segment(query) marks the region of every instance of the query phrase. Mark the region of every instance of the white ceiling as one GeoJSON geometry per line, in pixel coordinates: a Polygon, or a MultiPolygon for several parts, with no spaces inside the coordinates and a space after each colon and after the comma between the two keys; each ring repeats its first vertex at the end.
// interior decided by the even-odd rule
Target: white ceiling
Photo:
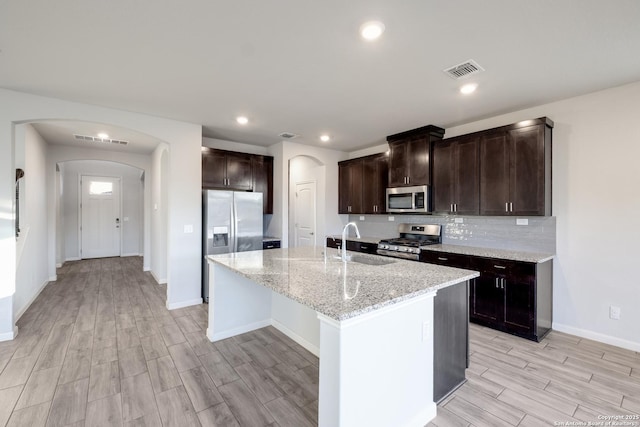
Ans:
{"type": "Polygon", "coordinates": [[[32,124],[38,133],[42,136],[44,140],[51,144],[66,145],[89,148],[97,148],[110,151],[118,151],[136,154],[151,154],[161,141],[157,139],[141,133],[120,127],[88,122],[64,121],[44,121],[32,124]],[[99,133],[106,133],[110,139],[114,139],[127,141],[128,145],[115,144],[107,142],[97,142],[75,139],[74,134],[96,137],[99,133]]]}
{"type": "Polygon", "coordinates": [[[429,124],[447,127],[502,113],[640,80],[640,0],[520,0],[409,0],[398,2],[379,0],[281,0],[261,1],[83,0],[4,0],[0,2],[0,87],[202,124],[204,136],[267,146],[279,141],[278,133],[286,131],[302,135],[297,142],[349,151],[382,143],[387,135],[429,124]],[[441,70],[471,58],[487,70],[471,80],[479,84],[477,92],[467,98],[458,93],[459,84],[441,70]],[[362,41],[357,32],[361,22],[374,18],[383,21],[387,27],[382,39],[374,43],[362,41]],[[242,128],[233,119],[241,113],[252,121],[242,128]],[[334,139],[325,145],[317,138],[325,131],[334,139]]]}

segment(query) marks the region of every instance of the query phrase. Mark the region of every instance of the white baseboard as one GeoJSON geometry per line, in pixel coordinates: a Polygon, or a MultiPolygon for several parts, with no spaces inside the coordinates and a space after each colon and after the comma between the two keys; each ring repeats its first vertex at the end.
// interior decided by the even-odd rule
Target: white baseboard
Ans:
{"type": "Polygon", "coordinates": [[[149,270],[152,276],[156,281],[159,284],[167,284],[167,280],[166,278],[162,279],[159,279],[156,275],[152,270],[149,270]]]}
{"type": "Polygon", "coordinates": [[[561,324],[554,322],[551,329],[561,332],[592,340],[638,352],[640,349],[640,342],[635,342],[592,331],[561,324]]]}
{"type": "Polygon", "coordinates": [[[61,268],[63,264],[61,263],[56,263],[56,268],[61,268]]]}
{"type": "Polygon", "coordinates": [[[274,319],[271,319],[271,325],[300,345],[309,351],[316,356],[319,357],[320,353],[319,348],[308,341],[288,328],[283,324],[274,319]]]}
{"type": "Polygon", "coordinates": [[[437,405],[433,402],[429,402],[426,406],[422,411],[411,419],[406,425],[408,427],[419,427],[426,426],[432,420],[436,417],[437,413],[437,405]]]}
{"type": "Polygon", "coordinates": [[[214,334],[211,334],[209,327],[206,332],[209,340],[213,342],[221,340],[245,333],[268,326],[272,324],[272,319],[267,319],[260,321],[222,332],[214,334]]]}
{"type": "Polygon", "coordinates": [[[120,255],[122,256],[120,257],[126,257],[141,256],[141,254],[139,253],[124,253],[120,255]]]}
{"type": "Polygon", "coordinates": [[[0,342],[5,341],[7,341],[15,339],[18,334],[18,327],[16,326],[15,325],[12,332],[2,333],[0,333],[0,342]]]}
{"type": "Polygon", "coordinates": [[[202,304],[203,302],[202,298],[199,298],[191,300],[185,301],[170,304],[169,302],[165,303],[168,310],[173,310],[186,307],[202,304]]]}
{"type": "Polygon", "coordinates": [[[65,258],[64,262],[73,261],[78,261],[82,259],[79,257],[68,257],[70,258],[65,258]]]}
{"type": "Polygon", "coordinates": [[[16,313],[16,315],[14,318],[14,322],[17,322],[26,311],[40,294],[44,289],[50,281],[56,281],[55,275],[53,279],[50,278],[42,284],[34,295],[22,309],[16,313]]]}
{"type": "Polygon", "coordinates": [[[52,282],[53,281],[57,281],[57,275],[55,275],[50,277],[49,276],[48,281],[52,282]]]}

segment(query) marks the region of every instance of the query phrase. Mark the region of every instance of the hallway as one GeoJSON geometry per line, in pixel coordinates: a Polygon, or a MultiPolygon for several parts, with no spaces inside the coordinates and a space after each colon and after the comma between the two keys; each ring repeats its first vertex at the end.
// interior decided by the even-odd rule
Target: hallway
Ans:
{"type": "Polygon", "coordinates": [[[0,342],[0,426],[135,425],[157,426],[224,425],[315,425],[317,414],[318,359],[275,329],[269,327],[213,344],[205,337],[208,313],[206,304],[170,311],[165,308],[166,286],[158,285],[149,274],[143,272],[140,257],[86,260],[66,263],[58,272],[58,281],[50,283],[18,322],[19,334],[15,341],[0,342]]]}

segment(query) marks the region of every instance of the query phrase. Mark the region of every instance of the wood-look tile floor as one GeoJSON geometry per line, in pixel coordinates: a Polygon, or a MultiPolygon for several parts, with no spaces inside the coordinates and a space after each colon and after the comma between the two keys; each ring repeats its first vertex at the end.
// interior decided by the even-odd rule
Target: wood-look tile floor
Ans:
{"type": "MultiPolygon", "coordinates": [[[[165,308],[166,287],[157,284],[142,268],[140,258],[113,258],[66,263],[58,272],[58,281],[50,283],[18,322],[20,332],[16,340],[0,343],[0,425],[19,426],[275,426],[317,426],[318,359],[275,329],[270,327],[211,344],[206,338],[207,306],[203,305],[170,311],[165,308]]],[[[563,421],[601,421],[598,416],[633,416],[640,413],[640,354],[553,331],[542,343],[535,343],[473,325],[471,329],[471,365],[467,372],[468,382],[438,406],[438,416],[429,426],[550,426],[563,421]]]]}

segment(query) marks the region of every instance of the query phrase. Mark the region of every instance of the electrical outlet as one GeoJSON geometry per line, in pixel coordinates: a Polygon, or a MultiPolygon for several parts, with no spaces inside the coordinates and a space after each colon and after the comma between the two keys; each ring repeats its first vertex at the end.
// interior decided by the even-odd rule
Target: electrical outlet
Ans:
{"type": "Polygon", "coordinates": [[[609,316],[610,314],[610,319],[615,320],[620,320],[621,312],[621,311],[620,307],[615,306],[611,305],[610,307],[610,311],[609,316]]]}
{"type": "Polygon", "coordinates": [[[392,222],[395,221],[395,217],[393,216],[388,216],[388,221],[392,222]]]}
{"type": "Polygon", "coordinates": [[[458,224],[462,224],[464,222],[463,218],[460,218],[456,217],[455,219],[454,217],[454,222],[458,224]]]}
{"type": "Polygon", "coordinates": [[[527,218],[521,219],[523,218],[520,218],[516,219],[516,225],[519,225],[524,226],[528,225],[528,220],[527,218]]]}
{"type": "Polygon", "coordinates": [[[360,221],[364,221],[365,220],[365,216],[360,216],[359,219],[360,221]]]}

